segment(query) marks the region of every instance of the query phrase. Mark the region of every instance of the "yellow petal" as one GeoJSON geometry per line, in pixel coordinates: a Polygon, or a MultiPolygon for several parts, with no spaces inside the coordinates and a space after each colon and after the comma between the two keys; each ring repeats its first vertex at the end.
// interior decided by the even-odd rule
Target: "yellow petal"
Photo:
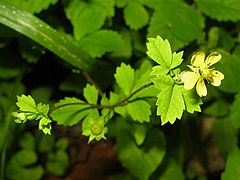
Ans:
{"type": "Polygon", "coordinates": [[[191,59],[191,64],[196,67],[199,67],[205,65],[204,63],[205,57],[205,53],[203,52],[199,52],[195,54],[194,54],[191,59]]]}
{"type": "Polygon", "coordinates": [[[208,95],[207,94],[207,89],[205,84],[204,79],[199,79],[198,83],[197,81],[196,90],[197,92],[200,97],[208,95]]]}
{"type": "Polygon", "coordinates": [[[221,80],[225,79],[224,78],[224,73],[223,75],[220,71],[212,70],[211,72],[211,76],[210,83],[214,86],[220,86],[221,84],[221,80]]]}
{"type": "Polygon", "coordinates": [[[216,52],[214,52],[210,54],[206,59],[205,64],[209,67],[214,64],[221,60],[222,56],[222,55],[216,52]]]}
{"type": "Polygon", "coordinates": [[[181,80],[184,84],[184,88],[188,90],[193,88],[197,82],[200,76],[198,73],[194,72],[184,72],[181,77],[181,80]]]}

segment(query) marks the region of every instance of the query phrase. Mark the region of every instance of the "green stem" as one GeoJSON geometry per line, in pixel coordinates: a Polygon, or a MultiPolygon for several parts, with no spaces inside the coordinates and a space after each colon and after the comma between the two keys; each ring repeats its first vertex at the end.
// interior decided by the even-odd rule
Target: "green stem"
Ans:
{"type": "Polygon", "coordinates": [[[94,108],[101,109],[114,109],[116,107],[122,106],[126,104],[133,96],[137,94],[143,90],[148,88],[149,87],[154,85],[153,81],[148,83],[142,86],[130,94],[129,96],[113,105],[101,105],[95,104],[84,102],[80,102],[68,103],[57,106],[49,110],[48,114],[50,115],[52,112],[63,107],[74,105],[88,105],[94,108]]]}

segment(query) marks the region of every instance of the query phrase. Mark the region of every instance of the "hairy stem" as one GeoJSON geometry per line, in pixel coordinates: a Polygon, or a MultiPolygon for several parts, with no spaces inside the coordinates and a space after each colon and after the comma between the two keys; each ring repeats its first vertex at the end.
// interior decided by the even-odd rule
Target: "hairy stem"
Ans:
{"type": "Polygon", "coordinates": [[[148,88],[149,87],[154,85],[153,81],[148,83],[142,86],[133,92],[128,96],[124,99],[120,101],[113,105],[104,105],[94,104],[86,102],[76,102],[63,104],[55,107],[49,110],[48,114],[50,115],[52,112],[63,107],[74,105],[87,105],[93,107],[91,108],[104,109],[114,109],[116,107],[122,106],[126,104],[133,96],[137,94],[143,90],[148,88]]]}

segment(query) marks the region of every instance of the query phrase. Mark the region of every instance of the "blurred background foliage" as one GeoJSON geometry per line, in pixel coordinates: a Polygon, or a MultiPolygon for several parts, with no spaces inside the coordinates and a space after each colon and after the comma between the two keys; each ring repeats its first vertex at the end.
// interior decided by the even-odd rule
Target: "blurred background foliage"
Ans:
{"type": "Polygon", "coordinates": [[[0,133],[0,179],[57,179],[68,177],[78,179],[106,179],[110,177],[114,179],[223,179],[231,180],[240,178],[240,153],[238,148],[239,142],[240,114],[240,45],[240,0],[194,0],[56,0],[0,0],[0,133]],[[153,105],[151,120],[151,132],[148,124],[139,124],[115,117],[116,124],[109,124],[109,133],[107,142],[95,143],[86,146],[86,139],[81,136],[80,128],[81,124],[70,127],[54,126],[52,136],[42,134],[34,122],[26,125],[16,125],[11,114],[15,109],[16,95],[31,94],[36,101],[51,104],[66,96],[82,97],[83,89],[87,83],[93,79],[104,92],[114,89],[114,73],[117,66],[124,62],[137,69],[142,73],[153,66],[146,55],[146,42],[148,37],[154,37],[158,35],[169,40],[173,51],[184,51],[184,63],[188,64],[193,53],[201,50],[207,53],[217,51],[223,55],[222,60],[216,65],[217,69],[224,73],[225,78],[219,88],[208,87],[209,91],[207,97],[203,98],[202,113],[197,113],[193,115],[185,114],[181,120],[172,125],[167,124],[163,126],[159,125],[160,118],[154,115],[156,110],[153,105]],[[108,163],[99,163],[97,167],[103,170],[95,174],[97,178],[90,173],[86,175],[80,170],[85,168],[94,169],[99,158],[95,158],[95,166],[82,166],[90,161],[94,154],[101,155],[106,159],[110,159],[108,163]],[[79,153],[87,158],[79,159],[79,153]],[[100,148],[106,148],[104,154],[100,148]]]}

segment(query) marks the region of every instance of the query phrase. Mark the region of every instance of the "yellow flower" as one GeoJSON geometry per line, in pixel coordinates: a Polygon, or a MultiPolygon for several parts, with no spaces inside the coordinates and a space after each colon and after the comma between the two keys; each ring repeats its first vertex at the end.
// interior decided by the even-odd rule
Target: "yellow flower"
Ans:
{"type": "Polygon", "coordinates": [[[205,53],[203,52],[199,52],[192,56],[191,63],[192,64],[187,66],[192,70],[192,72],[188,71],[183,73],[181,77],[181,80],[184,84],[184,88],[188,90],[193,88],[196,84],[196,90],[198,94],[200,97],[208,95],[207,94],[207,89],[205,83],[206,82],[210,83],[214,86],[220,86],[221,82],[224,78],[224,75],[219,71],[213,69],[215,68],[211,68],[209,67],[221,60],[222,55],[216,52],[211,53],[205,60],[205,53]]]}

